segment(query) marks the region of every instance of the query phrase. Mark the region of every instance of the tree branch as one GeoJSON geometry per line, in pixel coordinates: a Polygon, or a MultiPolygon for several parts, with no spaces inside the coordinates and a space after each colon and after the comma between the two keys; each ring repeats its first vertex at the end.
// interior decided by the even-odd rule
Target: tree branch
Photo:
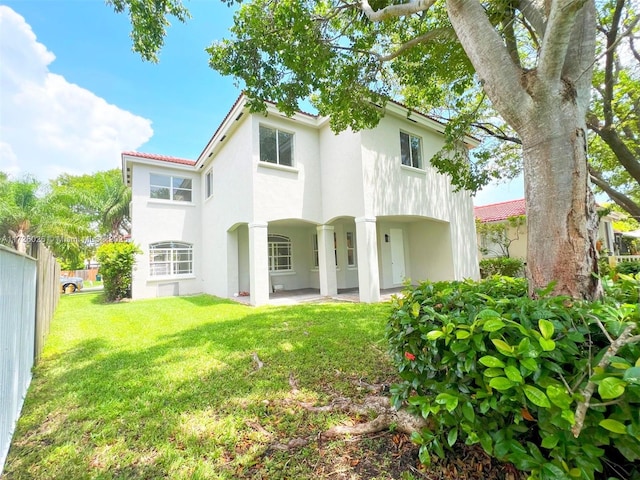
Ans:
{"type": "Polygon", "coordinates": [[[449,18],[463,47],[482,82],[485,91],[495,107],[509,124],[517,131],[527,117],[532,101],[520,82],[522,71],[512,60],[502,39],[491,23],[481,3],[476,1],[456,0],[447,0],[446,4],[449,18]]]}
{"type": "Polygon", "coordinates": [[[438,28],[440,29],[435,29],[412,39],[404,43],[393,52],[378,58],[382,62],[389,61],[399,56],[407,50],[419,44],[427,42],[437,38],[456,34],[449,28],[438,28]]]}
{"type": "Polygon", "coordinates": [[[578,13],[585,3],[585,0],[558,0],[552,2],[546,30],[543,38],[538,67],[538,76],[546,82],[555,82],[559,81],[562,74],[573,29],[578,13]]]}
{"type": "Polygon", "coordinates": [[[640,220],[640,206],[635,203],[632,199],[620,192],[614,189],[593,167],[589,166],[589,170],[591,181],[605,192],[613,201],[627,212],[633,217],[638,220],[640,220]]]}
{"type": "Polygon", "coordinates": [[[360,8],[371,22],[380,22],[389,19],[402,17],[428,10],[435,2],[437,0],[413,0],[409,2],[395,5],[391,5],[375,12],[367,0],[360,0],[360,8]]]}
{"type": "Polygon", "coordinates": [[[520,0],[519,4],[519,8],[527,22],[534,29],[537,34],[538,38],[544,38],[546,27],[546,21],[543,14],[531,0],[520,0]]]}
{"type": "Polygon", "coordinates": [[[500,140],[507,141],[520,145],[522,145],[520,138],[508,135],[500,129],[491,124],[483,123],[472,123],[472,126],[479,129],[484,131],[491,136],[495,138],[500,140]],[[492,130],[491,127],[493,127],[497,130],[492,130]]]}
{"type": "MultiPolygon", "coordinates": [[[[609,365],[611,357],[615,356],[619,349],[631,342],[637,337],[630,337],[632,331],[636,328],[636,324],[631,321],[617,339],[613,341],[597,365],[599,369],[604,369],[609,365]]],[[[584,400],[578,404],[575,415],[575,423],[571,431],[576,439],[582,430],[586,413],[590,405],[590,400],[594,392],[596,384],[590,379],[582,393],[584,400]]]]}
{"type": "Polygon", "coordinates": [[[617,36],[621,17],[624,6],[624,0],[617,0],[611,23],[611,28],[607,34],[607,48],[605,54],[605,81],[603,97],[603,110],[605,123],[605,127],[613,125],[613,110],[612,106],[613,96],[613,90],[615,81],[614,70],[615,45],[617,44],[617,36]]]}

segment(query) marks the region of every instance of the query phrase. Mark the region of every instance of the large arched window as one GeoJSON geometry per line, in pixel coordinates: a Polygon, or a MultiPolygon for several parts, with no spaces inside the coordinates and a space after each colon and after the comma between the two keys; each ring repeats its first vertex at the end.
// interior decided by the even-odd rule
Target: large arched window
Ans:
{"type": "Polygon", "coordinates": [[[159,242],[149,245],[150,250],[149,254],[150,260],[150,276],[172,276],[191,275],[193,272],[193,249],[191,244],[182,242],[159,242]]]}
{"type": "Polygon", "coordinates": [[[282,235],[269,234],[268,237],[269,261],[269,270],[273,272],[292,271],[292,247],[290,238],[282,235]]]}

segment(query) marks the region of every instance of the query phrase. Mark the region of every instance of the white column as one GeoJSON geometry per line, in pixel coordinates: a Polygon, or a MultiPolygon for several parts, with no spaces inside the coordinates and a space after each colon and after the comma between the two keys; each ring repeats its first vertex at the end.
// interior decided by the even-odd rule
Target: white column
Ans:
{"type": "Polygon", "coordinates": [[[257,222],[249,224],[249,250],[250,278],[250,303],[255,306],[267,304],[269,300],[269,283],[268,248],[268,223],[257,222]]]}
{"type": "MultiPolygon", "coordinates": [[[[239,274],[238,265],[239,261],[238,257],[239,253],[238,246],[238,228],[227,232],[227,249],[226,253],[227,261],[227,276],[226,280],[227,290],[227,296],[231,298],[234,294],[239,293],[239,274]]],[[[212,275],[215,272],[211,272],[212,275]]]]}
{"type": "Polygon", "coordinates": [[[366,303],[380,302],[380,285],[378,261],[377,232],[376,217],[359,217],[355,219],[356,228],[359,292],[360,301],[366,303]]]}
{"type": "Polygon", "coordinates": [[[320,294],[324,296],[335,296],[337,293],[337,280],[335,260],[334,230],[333,226],[322,225],[317,227],[318,243],[319,274],[320,290],[320,294]]]}

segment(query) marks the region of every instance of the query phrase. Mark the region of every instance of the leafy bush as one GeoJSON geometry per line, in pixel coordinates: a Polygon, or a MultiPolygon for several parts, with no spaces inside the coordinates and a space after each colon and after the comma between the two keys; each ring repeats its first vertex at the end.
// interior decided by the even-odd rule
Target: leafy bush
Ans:
{"type": "MultiPolygon", "coordinates": [[[[639,334],[637,305],[619,304],[610,299],[603,302],[583,302],[564,297],[546,297],[547,292],[539,292],[540,298],[534,301],[526,296],[526,281],[499,277],[478,283],[472,281],[428,283],[406,289],[403,296],[393,300],[393,311],[387,327],[387,337],[403,383],[393,387],[393,401],[397,407],[406,402],[409,408],[429,421],[429,428],[412,437],[420,446],[420,460],[428,465],[431,453],[441,456],[459,440],[467,444],[480,444],[487,453],[530,473],[532,479],[594,479],[605,463],[627,462],[634,471],[628,478],[639,478],[640,470],[632,464],[640,459],[640,345],[615,339],[639,334]]],[[[639,282],[631,278],[625,287],[638,289],[639,282]]]]}
{"type": "Polygon", "coordinates": [[[483,259],[479,262],[481,277],[486,278],[496,275],[499,275],[512,277],[523,276],[524,264],[523,260],[516,258],[498,257],[496,258],[487,258],[483,259]]]}
{"type": "Polygon", "coordinates": [[[640,273],[640,262],[634,261],[627,262],[621,262],[616,265],[616,273],[619,273],[627,275],[634,275],[640,273]]]}
{"type": "Polygon", "coordinates": [[[603,278],[611,275],[612,273],[612,269],[609,263],[609,258],[606,256],[602,256],[598,258],[598,272],[601,278],[603,278]]]}
{"type": "Polygon", "coordinates": [[[118,243],[105,243],[98,248],[96,254],[97,259],[100,264],[99,271],[102,276],[105,296],[107,301],[115,301],[132,296],[131,295],[132,269],[135,261],[134,256],[140,252],[139,248],[131,243],[122,242],[118,243]]]}

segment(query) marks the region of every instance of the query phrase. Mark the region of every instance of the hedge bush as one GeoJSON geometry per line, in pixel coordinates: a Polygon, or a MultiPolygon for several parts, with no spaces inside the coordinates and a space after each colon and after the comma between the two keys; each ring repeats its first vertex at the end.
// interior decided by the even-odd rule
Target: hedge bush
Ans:
{"type": "MultiPolygon", "coordinates": [[[[621,304],[615,299],[630,297],[621,287],[603,302],[576,301],[566,297],[547,297],[544,291],[536,301],[526,297],[526,280],[497,277],[478,283],[472,281],[427,283],[405,289],[403,296],[395,298],[387,330],[392,355],[403,381],[392,389],[394,405],[404,405],[428,420],[430,427],[412,438],[420,445],[420,460],[428,465],[431,453],[441,457],[457,442],[480,445],[490,455],[531,473],[531,479],[559,480],[603,478],[603,464],[621,464],[619,472],[626,468],[629,478],[640,478],[637,462],[640,458],[640,346],[636,343],[623,345],[611,358],[603,357],[611,345],[609,337],[639,335],[637,305],[621,304]],[[593,395],[582,419],[580,406],[592,390],[593,395]]],[[[628,276],[626,288],[638,289],[640,282],[628,276]]]]}
{"type": "Polygon", "coordinates": [[[615,269],[617,273],[628,275],[634,275],[640,273],[640,262],[636,261],[631,261],[627,262],[621,262],[617,264],[615,269]]]}
{"type": "Polygon", "coordinates": [[[97,249],[96,258],[100,264],[99,271],[103,279],[104,292],[106,301],[117,301],[123,298],[130,298],[131,294],[132,272],[135,261],[135,255],[141,252],[138,247],[131,243],[123,242],[104,243],[97,249]]]}
{"type": "Polygon", "coordinates": [[[505,257],[499,257],[495,258],[488,258],[482,259],[479,263],[481,278],[488,278],[497,275],[512,277],[516,277],[523,276],[524,270],[524,263],[522,259],[505,257]]]}

